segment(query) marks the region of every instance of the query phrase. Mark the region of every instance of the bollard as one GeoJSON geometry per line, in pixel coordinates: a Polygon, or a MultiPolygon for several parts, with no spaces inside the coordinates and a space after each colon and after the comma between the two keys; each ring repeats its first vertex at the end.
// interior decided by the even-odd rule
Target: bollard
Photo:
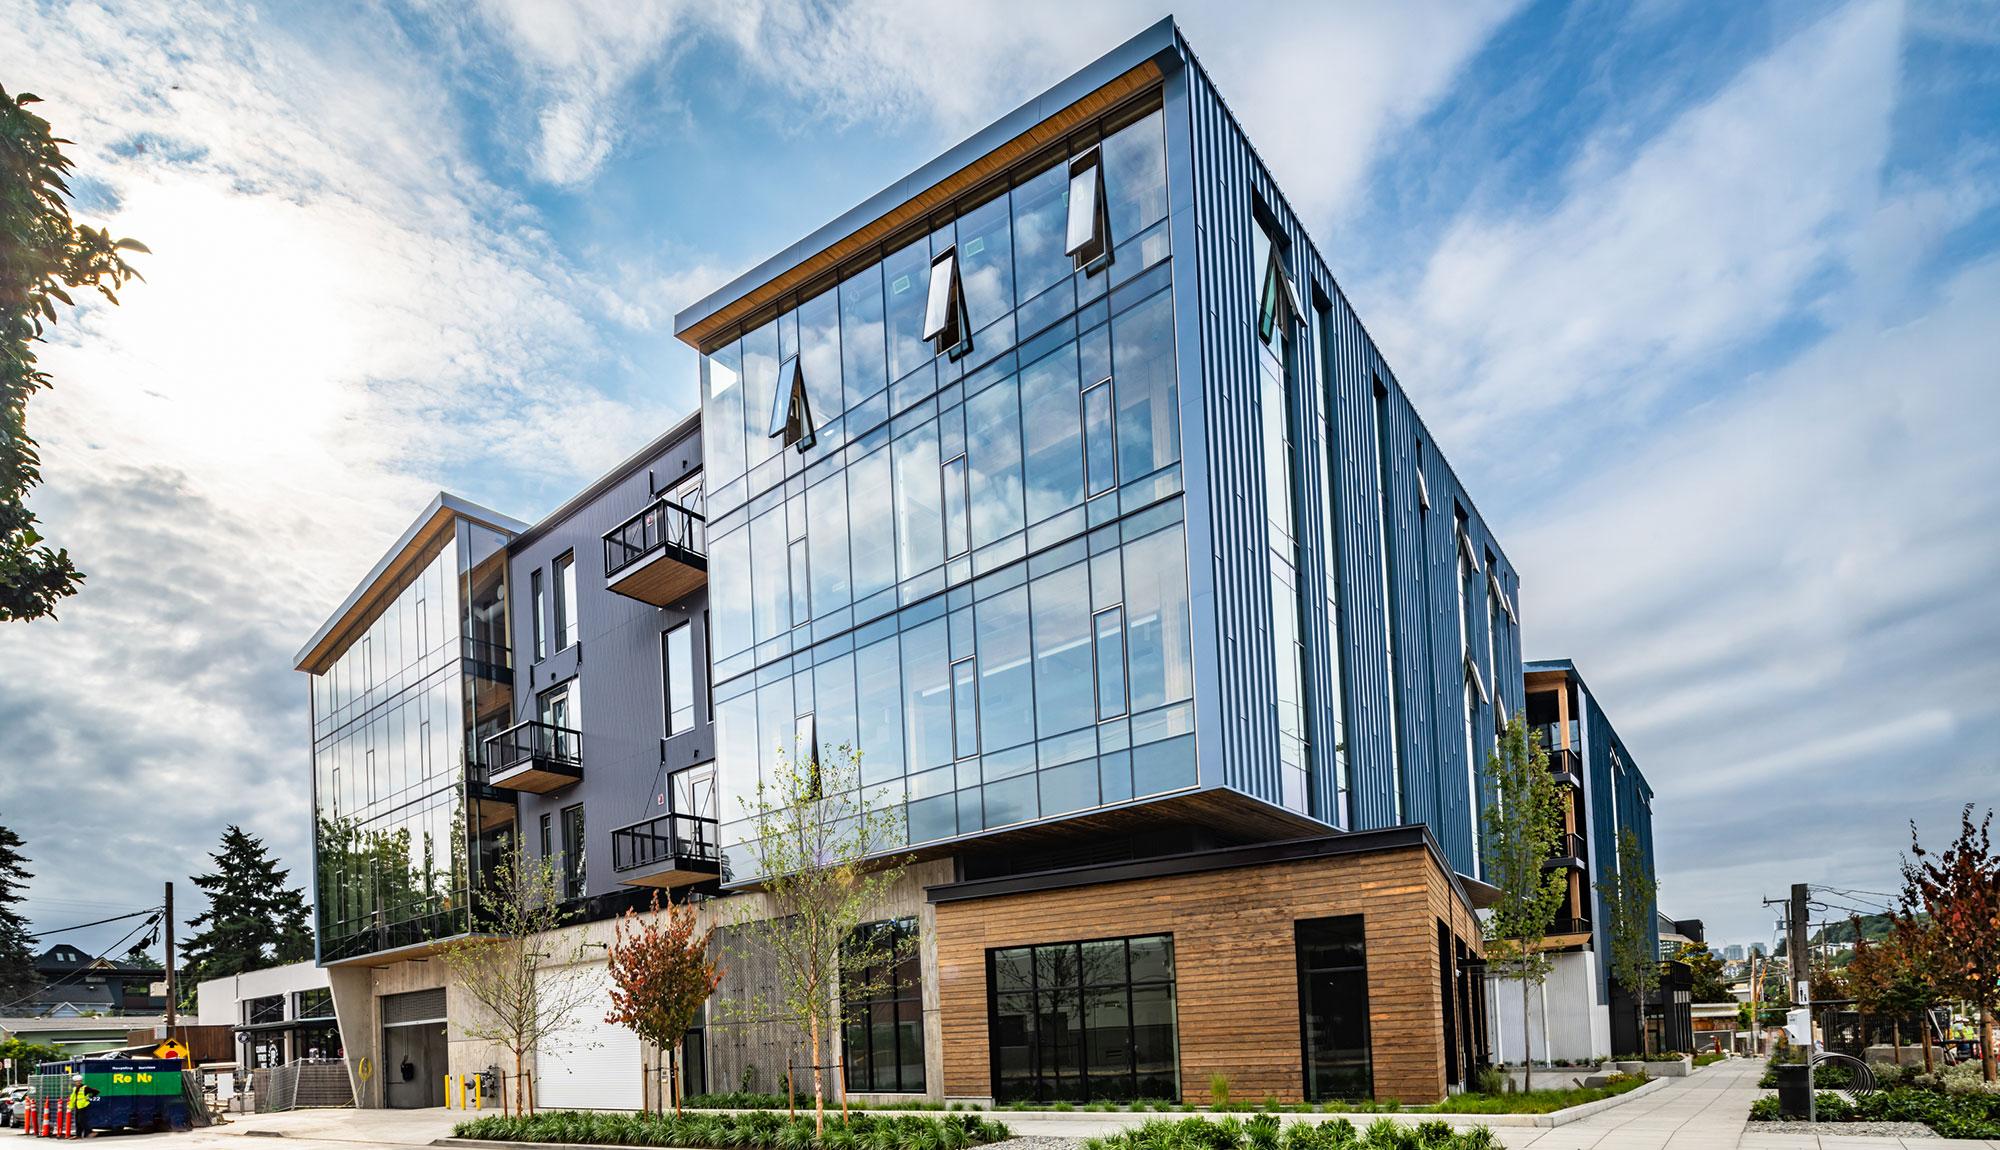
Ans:
{"type": "Polygon", "coordinates": [[[474,1110],[483,1110],[483,1088],[484,1074],[474,1075],[474,1110]]]}
{"type": "Polygon", "coordinates": [[[23,1129],[25,1134],[33,1137],[36,1133],[36,1101],[31,1093],[23,1102],[23,1129]]]}

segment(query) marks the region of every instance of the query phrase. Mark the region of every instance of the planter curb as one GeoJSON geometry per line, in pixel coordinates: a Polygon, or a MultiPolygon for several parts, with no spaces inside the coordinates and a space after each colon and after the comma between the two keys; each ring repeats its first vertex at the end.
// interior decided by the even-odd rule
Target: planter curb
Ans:
{"type": "MultiPolygon", "coordinates": [[[[1318,1113],[1277,1115],[1282,1123],[1323,1122],[1343,1117],[1359,1126],[1385,1116],[1405,1125],[1439,1119],[1457,1125],[1475,1125],[1549,1128],[1562,1126],[1667,1087],[1665,1079],[1655,1079],[1625,1093],[1547,1114],[1409,1113],[1318,1113]]],[[[1152,1119],[1247,1117],[1243,1114],[1069,1111],[1000,1111],[977,1112],[983,1118],[995,1118],[1009,1125],[1016,1136],[1032,1134],[1031,1126],[1046,1123],[1103,1120],[1108,1127],[1135,1126],[1152,1119]]],[[[487,1140],[446,1137],[434,1140],[429,1145],[454,1150],[574,1150],[578,1147],[595,1147],[601,1144],[487,1140]]],[[[908,1114],[912,1111],[864,1111],[857,1108],[855,1112],[883,1115],[908,1114]]],[[[703,1111],[707,1113],[748,1113],[743,1111],[703,1111]]],[[[947,1112],[920,1111],[915,1113],[934,1115],[947,1112]]]]}

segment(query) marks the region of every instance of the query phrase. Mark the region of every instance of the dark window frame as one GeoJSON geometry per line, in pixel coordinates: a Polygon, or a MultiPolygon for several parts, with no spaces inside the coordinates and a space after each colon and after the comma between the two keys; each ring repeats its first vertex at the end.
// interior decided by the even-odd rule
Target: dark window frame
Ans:
{"type": "Polygon", "coordinates": [[[891,932],[890,947],[908,952],[886,970],[872,964],[852,973],[843,971],[841,995],[843,1022],[841,1031],[843,1082],[847,1093],[926,1093],[926,1081],[922,963],[917,941],[921,936],[914,916],[862,924],[856,932],[891,932]],[[877,1028],[872,1021],[875,1011],[887,1006],[895,1021],[889,1029],[891,1084],[885,1087],[876,1070],[876,1057],[883,1052],[876,1046],[877,1028]],[[905,1013],[915,1019],[915,1061],[905,1058],[905,1013]],[[904,1067],[914,1064],[915,1081],[905,1079],[904,1067]],[[857,1081],[856,1069],[863,1071],[863,1081],[857,1081]],[[858,1034],[862,1041],[858,1051],[854,1040],[858,1034]]]}
{"type": "Polygon", "coordinates": [[[1002,1077],[1001,996],[1028,993],[1036,1022],[1029,1054],[1034,1098],[1043,1102],[1164,1097],[1179,1100],[1182,1088],[1181,1073],[1177,953],[1172,931],[1151,934],[1104,937],[990,948],[985,955],[988,1006],[990,1085],[996,1103],[1014,1100],[1002,1077]],[[1040,1031],[1052,1013],[1044,1009],[1043,995],[1072,994],[1080,1006],[1084,991],[1114,991],[1121,987],[1125,990],[1124,1014],[1126,1071],[1114,1077],[1104,1076],[1101,1081],[1124,1088],[1108,1091],[1096,1090],[1090,1069],[1088,1029],[1080,1019],[1075,1042],[1079,1053],[1079,1073],[1069,1074],[1043,1067],[1045,1045],[1040,1031]],[[1165,988],[1173,1017],[1171,1029],[1171,1086],[1148,1094],[1138,1069],[1136,991],[1165,988]],[[1103,943],[1123,943],[1124,968],[1122,981],[1087,978],[1082,948],[1103,943]],[[1133,979],[1132,943],[1164,942],[1167,968],[1166,978],[1133,979]],[[1002,955],[1024,954],[1029,980],[1027,991],[1000,991],[997,969],[1002,955]],[[1073,951],[1075,980],[1043,988],[1041,976],[1045,965],[1042,952],[1073,951]],[[1082,1090],[1079,1097],[1061,1097],[1064,1080],[1076,1081],[1082,1090]]]}
{"type": "Polygon", "coordinates": [[[1367,987],[1366,915],[1354,914],[1294,920],[1294,931],[1300,1025],[1302,1088],[1305,1099],[1310,1102],[1349,1097],[1374,1097],[1372,1035],[1367,987]],[[1365,1076],[1368,1089],[1348,1095],[1323,1094],[1317,1091],[1313,1073],[1313,1028],[1316,1016],[1311,999],[1310,976],[1317,974],[1343,974],[1359,972],[1363,999],[1358,1014],[1361,1037],[1360,1049],[1366,1052],[1365,1076]],[[1361,960],[1353,964],[1308,966],[1306,930],[1315,928],[1332,930],[1351,923],[1359,932],[1361,960]]]}

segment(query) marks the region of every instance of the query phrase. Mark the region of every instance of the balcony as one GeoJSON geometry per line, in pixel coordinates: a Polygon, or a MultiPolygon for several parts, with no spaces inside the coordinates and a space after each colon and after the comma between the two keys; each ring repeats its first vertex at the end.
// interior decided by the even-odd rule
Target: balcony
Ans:
{"type": "Polygon", "coordinates": [[[1585,841],[1583,835],[1573,832],[1566,832],[1559,836],[1555,850],[1551,858],[1545,861],[1544,867],[1566,867],[1580,871],[1587,870],[1585,841]]]}
{"type": "Polygon", "coordinates": [[[542,794],[550,792],[579,781],[582,777],[581,734],[575,730],[532,721],[519,724],[489,739],[486,748],[486,784],[493,787],[542,794]]]}
{"type": "Polygon", "coordinates": [[[705,516],[663,497],[603,537],[607,589],[658,606],[667,606],[706,584],[705,516]]]}
{"type": "Polygon", "coordinates": [[[1551,750],[1548,754],[1548,769],[1558,782],[1581,790],[1582,784],[1582,765],[1580,757],[1572,750],[1551,750]]]}
{"type": "Polygon", "coordinates": [[[671,888],[714,879],[720,875],[720,857],[717,820],[700,816],[669,814],[612,831],[612,867],[620,876],[618,881],[625,885],[671,888]]]}

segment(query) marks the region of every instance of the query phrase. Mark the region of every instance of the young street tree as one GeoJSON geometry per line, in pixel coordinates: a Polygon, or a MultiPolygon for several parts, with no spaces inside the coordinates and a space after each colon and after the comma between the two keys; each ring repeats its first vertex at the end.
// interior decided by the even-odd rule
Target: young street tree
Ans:
{"type": "Polygon", "coordinates": [[[1553,967],[1540,949],[1567,890],[1563,872],[1545,865],[1555,852],[1564,827],[1562,795],[1548,768],[1548,756],[1538,737],[1530,735],[1522,714],[1509,715],[1486,766],[1493,797],[1482,813],[1484,877],[1499,892],[1485,919],[1489,968],[1504,978],[1521,982],[1525,1089],[1531,1088],[1533,1055],[1528,1045],[1531,988],[1539,988],[1553,967]]]}
{"type": "Polygon", "coordinates": [[[470,934],[447,945],[439,954],[463,993],[470,997],[478,1009],[456,1023],[463,1037],[495,1044],[511,1054],[514,1065],[513,1113],[534,1114],[534,1098],[527,1079],[526,1062],[531,1052],[557,1049],[593,1001],[595,986],[582,967],[590,950],[580,931],[566,938],[557,933],[571,917],[561,909],[560,879],[552,861],[529,859],[517,846],[488,871],[474,899],[470,934]]]}
{"type": "Polygon", "coordinates": [[[1976,825],[1972,818],[1973,804],[1967,804],[1962,811],[1960,836],[1942,852],[1927,852],[1918,841],[1915,825],[1911,825],[1913,857],[1902,862],[1903,891],[1898,916],[1898,932],[1917,939],[1919,914],[1929,922],[1926,970],[1940,995],[1969,1001],[1977,1008],[1984,1080],[1990,1084],[1996,1080],[1993,1021],[2000,1004],[2000,886],[2000,856],[1993,852],[1990,835],[1991,811],[1976,825]]]}
{"type": "Polygon", "coordinates": [[[0,622],[52,616],[56,600],[75,593],[82,578],[65,550],[47,547],[23,501],[40,479],[38,453],[26,430],[26,403],[36,390],[50,386],[50,376],[40,368],[32,345],[43,340],[44,326],[57,321],[56,303],[75,306],[68,289],[95,289],[115,305],[115,290],[138,274],[119,253],[147,249],[135,239],[112,240],[107,232],[75,224],[69,214],[65,176],[72,166],[46,121],[26,109],[39,99],[27,92],[12,96],[0,87],[0,622]]]}
{"type": "Polygon", "coordinates": [[[701,1007],[721,981],[722,971],[707,957],[712,930],[697,930],[697,913],[689,903],[670,903],[662,909],[656,892],[649,916],[641,917],[629,910],[614,926],[614,941],[608,951],[612,1009],[605,1021],[631,1029],[670,1058],[673,1069],[669,1076],[677,1115],[680,1111],[679,1044],[701,1007]]]}
{"type": "Polygon", "coordinates": [[[27,922],[15,908],[21,901],[26,882],[34,876],[25,870],[26,859],[18,849],[24,845],[18,834],[6,827],[0,825],[0,1004],[11,1003],[30,995],[41,986],[42,979],[35,969],[34,939],[27,922]]]}
{"type": "Polygon", "coordinates": [[[209,896],[209,908],[186,924],[196,932],[185,943],[186,985],[193,986],[202,981],[312,958],[314,949],[307,902],[302,888],[288,887],[289,869],[280,869],[260,839],[231,824],[223,832],[220,851],[209,855],[216,865],[214,873],[192,877],[192,882],[209,896]]]}
{"type": "Polygon", "coordinates": [[[1609,972],[1613,981],[1624,987],[1634,998],[1637,1030],[1644,1045],[1644,1009],[1660,982],[1660,966],[1653,936],[1657,887],[1636,832],[1627,827],[1618,838],[1616,868],[1605,867],[1597,886],[1605,909],[1609,947],[1609,972]]]}
{"type": "MultiPolygon", "coordinates": [[[[1860,933],[1861,922],[1856,918],[1856,940],[1853,958],[1844,971],[1859,1012],[1861,1044],[1868,1046],[1867,1018],[1871,1014],[1890,1016],[1892,1046],[1901,1047],[1900,1020],[1907,1015],[1926,1010],[1934,1000],[1923,958],[1925,941],[1911,942],[1895,933],[1872,941],[1860,933]]],[[[1928,1025],[1921,1028],[1927,1073],[1932,1072],[1932,1051],[1928,1025]]]]}
{"type": "Polygon", "coordinates": [[[1691,1001],[1695,1003],[1727,1003],[1737,1001],[1723,979],[1724,965],[1705,944],[1691,942],[1682,944],[1673,956],[1674,960],[1687,965],[1691,973],[1691,1001]]]}
{"type": "Polygon", "coordinates": [[[837,988],[865,996],[869,971],[890,971],[903,956],[884,953],[890,934],[857,930],[879,907],[903,871],[896,859],[873,859],[906,841],[900,794],[879,793],[860,785],[859,753],[846,745],[817,752],[810,746],[779,756],[744,807],[752,825],[746,849],[763,891],[765,906],[749,905],[739,920],[747,944],[738,955],[747,963],[770,962],[774,972],[773,1001],[749,998],[731,1006],[734,1013],[787,1020],[806,1030],[812,1053],[816,1130],[824,1131],[826,1051],[838,1033],[837,988]]]}

